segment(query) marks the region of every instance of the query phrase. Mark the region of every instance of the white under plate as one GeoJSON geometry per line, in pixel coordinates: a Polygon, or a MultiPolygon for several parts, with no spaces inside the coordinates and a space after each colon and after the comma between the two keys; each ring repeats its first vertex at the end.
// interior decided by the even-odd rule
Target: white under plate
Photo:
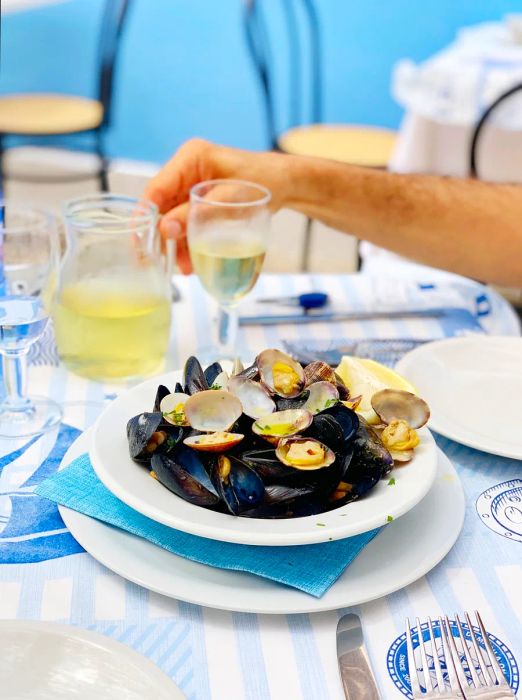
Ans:
{"type": "Polygon", "coordinates": [[[142,700],[147,697],[156,700],[183,700],[184,696],[169,678],[149,660],[121,643],[97,633],[70,626],[53,623],[21,620],[1,620],[0,625],[0,661],[1,697],[7,700],[93,700],[115,700],[142,700]]]}
{"type": "Polygon", "coordinates": [[[177,372],[154,378],[139,385],[120,396],[105,409],[95,426],[90,456],[95,472],[108,489],[130,507],[156,521],[179,530],[207,538],[244,544],[276,546],[309,544],[344,538],[365,532],[385,524],[388,517],[398,518],[415,506],[428,492],[435,477],[437,461],[436,445],[429,431],[425,428],[419,431],[421,442],[412,461],[394,472],[396,483],[395,488],[389,489],[386,479],[377,484],[365,498],[320,515],[321,527],[317,527],[317,516],[277,520],[233,517],[191,504],[172,493],[150,476],[148,470],[134,463],[129,456],[125,425],[132,416],[152,409],[157,388],[160,383],[172,388],[181,375],[177,372]]]}
{"type": "MultiPolygon", "coordinates": [[[[399,590],[424,575],[442,560],[457,539],[463,523],[465,510],[464,494],[457,473],[445,455],[438,450],[437,476],[429,493],[418,505],[401,518],[389,524],[363,551],[325,595],[320,600],[302,592],[250,574],[223,570],[190,561],[169,552],[145,540],[61,506],[60,513],[74,537],[93,557],[119,575],[146,588],[173,598],[209,607],[244,612],[283,614],[324,611],[363,603],[399,590]]],[[[87,431],[72,445],[63,461],[63,467],[89,449],[90,435],[87,431]]]]}
{"type": "Polygon", "coordinates": [[[410,380],[418,389],[420,394],[429,404],[431,411],[430,427],[438,433],[463,444],[485,452],[516,459],[522,459],[522,433],[520,426],[522,415],[521,401],[522,391],[522,338],[472,336],[438,341],[421,346],[406,354],[396,366],[396,370],[410,380]]]}

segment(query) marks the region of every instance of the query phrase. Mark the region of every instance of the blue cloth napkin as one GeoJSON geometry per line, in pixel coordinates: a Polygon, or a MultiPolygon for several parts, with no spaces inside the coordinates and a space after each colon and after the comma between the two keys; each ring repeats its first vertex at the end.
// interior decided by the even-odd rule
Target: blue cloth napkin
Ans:
{"type": "Polygon", "coordinates": [[[39,485],[36,492],[43,497],[144,538],[157,545],[180,556],[205,564],[224,569],[249,572],[295,588],[319,598],[327,591],[348,566],[379,531],[378,529],[347,539],[312,545],[279,547],[242,545],[217,541],[188,534],[158,523],[138,513],[115,497],[98,479],[91,465],[88,455],[84,454],[72,462],[68,467],[49,478],[39,485]]]}

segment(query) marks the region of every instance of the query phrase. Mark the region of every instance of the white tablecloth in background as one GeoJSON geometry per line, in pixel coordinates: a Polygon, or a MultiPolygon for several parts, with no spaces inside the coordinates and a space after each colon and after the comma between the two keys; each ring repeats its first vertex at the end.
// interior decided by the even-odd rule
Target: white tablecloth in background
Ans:
{"type": "MultiPolygon", "coordinates": [[[[461,30],[455,42],[419,66],[405,59],[396,66],[392,82],[392,91],[396,99],[406,111],[389,169],[401,173],[425,173],[461,177],[469,176],[470,145],[473,129],[484,110],[500,94],[516,83],[522,83],[522,42],[515,39],[507,23],[487,23],[461,30]]],[[[478,154],[479,175],[483,180],[522,182],[522,91],[496,110],[494,117],[482,132],[478,154]]],[[[395,273],[414,277],[430,274],[429,268],[408,263],[402,258],[365,242],[360,245],[364,271],[376,273],[392,269],[395,273]]]]}

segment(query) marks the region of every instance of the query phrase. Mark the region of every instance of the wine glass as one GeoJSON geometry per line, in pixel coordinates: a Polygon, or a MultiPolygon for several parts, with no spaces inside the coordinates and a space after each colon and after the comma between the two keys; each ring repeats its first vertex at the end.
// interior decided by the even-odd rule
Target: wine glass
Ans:
{"type": "Polygon", "coordinates": [[[199,183],[191,188],[187,232],[189,249],[193,268],[204,288],[219,304],[221,313],[218,328],[218,348],[201,353],[203,361],[219,359],[234,359],[238,354],[236,345],[238,324],[237,305],[254,286],[258,278],[265,258],[267,237],[271,216],[269,205],[272,195],[267,188],[251,182],[239,180],[216,179],[199,183]]]}
{"type": "Polygon", "coordinates": [[[30,348],[42,335],[48,322],[48,308],[56,277],[58,254],[57,234],[53,217],[46,211],[8,202],[0,202],[0,249],[3,258],[0,262],[0,350],[6,396],[0,404],[0,437],[19,438],[39,434],[58,426],[63,413],[57,403],[45,397],[26,396],[27,355],[30,348]]]}

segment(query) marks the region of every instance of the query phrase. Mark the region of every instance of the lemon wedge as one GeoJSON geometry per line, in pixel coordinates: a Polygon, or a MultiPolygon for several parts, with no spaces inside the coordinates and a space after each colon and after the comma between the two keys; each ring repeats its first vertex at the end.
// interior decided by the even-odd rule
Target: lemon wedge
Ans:
{"type": "Polygon", "coordinates": [[[371,359],[344,356],[336,371],[349,390],[352,397],[361,395],[362,399],[356,411],[364,417],[369,423],[374,425],[380,422],[378,417],[371,405],[371,398],[377,392],[383,389],[395,389],[402,390],[417,394],[417,390],[408,380],[389,368],[371,359]]]}

